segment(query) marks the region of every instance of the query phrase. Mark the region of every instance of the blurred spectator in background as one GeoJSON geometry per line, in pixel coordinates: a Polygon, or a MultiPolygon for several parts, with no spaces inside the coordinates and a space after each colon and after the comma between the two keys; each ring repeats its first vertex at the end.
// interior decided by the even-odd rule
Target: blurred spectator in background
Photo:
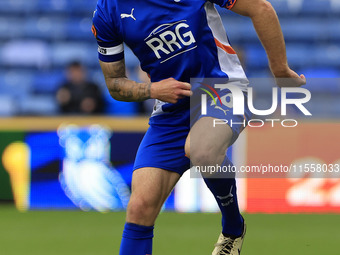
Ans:
{"type": "Polygon", "coordinates": [[[56,96],[59,104],[61,113],[70,114],[84,114],[88,115],[93,114],[100,114],[104,112],[104,99],[101,91],[98,85],[94,83],[87,80],[86,73],[85,69],[81,63],[76,60],[68,65],[67,70],[67,80],[59,89],[56,96]]]}

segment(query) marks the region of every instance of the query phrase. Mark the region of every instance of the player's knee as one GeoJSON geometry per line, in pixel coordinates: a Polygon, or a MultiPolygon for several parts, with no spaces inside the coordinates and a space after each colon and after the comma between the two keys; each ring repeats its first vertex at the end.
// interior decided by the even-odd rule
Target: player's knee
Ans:
{"type": "Polygon", "coordinates": [[[158,207],[156,204],[149,202],[144,199],[130,199],[130,201],[127,210],[127,215],[128,221],[137,223],[142,224],[149,221],[152,222],[154,221],[157,214],[158,207]]]}
{"type": "Polygon", "coordinates": [[[190,158],[193,165],[198,166],[203,166],[210,165],[211,162],[212,164],[212,159],[211,155],[208,154],[211,154],[203,151],[204,150],[197,149],[193,149],[190,155],[190,158]]]}
{"type": "Polygon", "coordinates": [[[226,154],[222,152],[218,152],[212,149],[206,148],[202,146],[203,147],[191,148],[190,157],[192,164],[196,166],[209,166],[219,164],[221,164],[226,154]]]}

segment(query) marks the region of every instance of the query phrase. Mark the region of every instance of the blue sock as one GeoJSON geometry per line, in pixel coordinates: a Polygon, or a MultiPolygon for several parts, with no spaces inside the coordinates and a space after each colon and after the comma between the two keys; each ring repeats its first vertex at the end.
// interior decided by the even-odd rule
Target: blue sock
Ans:
{"type": "MultiPolygon", "coordinates": [[[[243,230],[243,219],[240,213],[238,205],[236,190],[236,181],[234,177],[229,174],[225,176],[221,175],[216,177],[221,177],[219,178],[205,178],[204,180],[206,184],[210,190],[213,194],[217,202],[222,214],[222,233],[229,236],[238,237],[242,234],[243,230]]],[[[233,166],[232,162],[226,156],[221,166],[233,166]]]]}
{"type": "Polygon", "coordinates": [[[154,227],[152,225],[151,227],[139,225],[131,223],[126,223],[124,228],[123,235],[121,243],[119,255],[152,255],[152,245],[153,231],[154,227]]]}

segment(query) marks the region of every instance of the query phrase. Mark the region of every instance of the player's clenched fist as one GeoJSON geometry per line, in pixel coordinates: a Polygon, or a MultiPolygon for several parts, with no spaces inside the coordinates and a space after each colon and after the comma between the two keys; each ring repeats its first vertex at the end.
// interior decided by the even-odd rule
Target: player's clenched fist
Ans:
{"type": "Polygon", "coordinates": [[[169,78],[158,82],[155,82],[151,84],[151,98],[157,99],[166,102],[173,103],[177,103],[178,100],[192,95],[191,86],[189,83],[177,81],[177,80],[173,78],[169,78]]]}
{"type": "Polygon", "coordinates": [[[285,71],[279,72],[272,71],[274,76],[276,80],[277,86],[282,88],[283,87],[299,87],[306,84],[306,79],[304,75],[303,74],[299,75],[294,71],[287,67],[285,71]]]}

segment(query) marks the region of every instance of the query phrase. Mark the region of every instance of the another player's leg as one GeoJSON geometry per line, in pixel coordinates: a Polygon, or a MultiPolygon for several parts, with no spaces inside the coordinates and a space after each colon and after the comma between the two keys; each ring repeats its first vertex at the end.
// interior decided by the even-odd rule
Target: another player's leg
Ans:
{"type": "Polygon", "coordinates": [[[123,233],[123,236],[120,249],[120,255],[147,255],[152,254],[152,243],[154,223],[161,209],[163,204],[180,177],[178,173],[168,171],[157,168],[141,168],[134,171],[132,179],[132,192],[127,211],[126,222],[123,233]]]}
{"type": "MultiPolygon", "coordinates": [[[[229,173],[218,173],[218,176],[205,172],[202,175],[208,187],[214,195],[222,214],[222,231],[213,254],[227,254],[238,255],[241,249],[245,230],[245,225],[239,210],[237,199],[235,178],[229,173]]],[[[209,117],[203,117],[195,123],[191,130],[186,143],[186,152],[195,166],[215,166],[217,165],[231,167],[232,163],[226,155],[226,151],[233,138],[233,133],[230,127],[226,125],[217,126],[212,129],[213,118],[209,117]]]]}

